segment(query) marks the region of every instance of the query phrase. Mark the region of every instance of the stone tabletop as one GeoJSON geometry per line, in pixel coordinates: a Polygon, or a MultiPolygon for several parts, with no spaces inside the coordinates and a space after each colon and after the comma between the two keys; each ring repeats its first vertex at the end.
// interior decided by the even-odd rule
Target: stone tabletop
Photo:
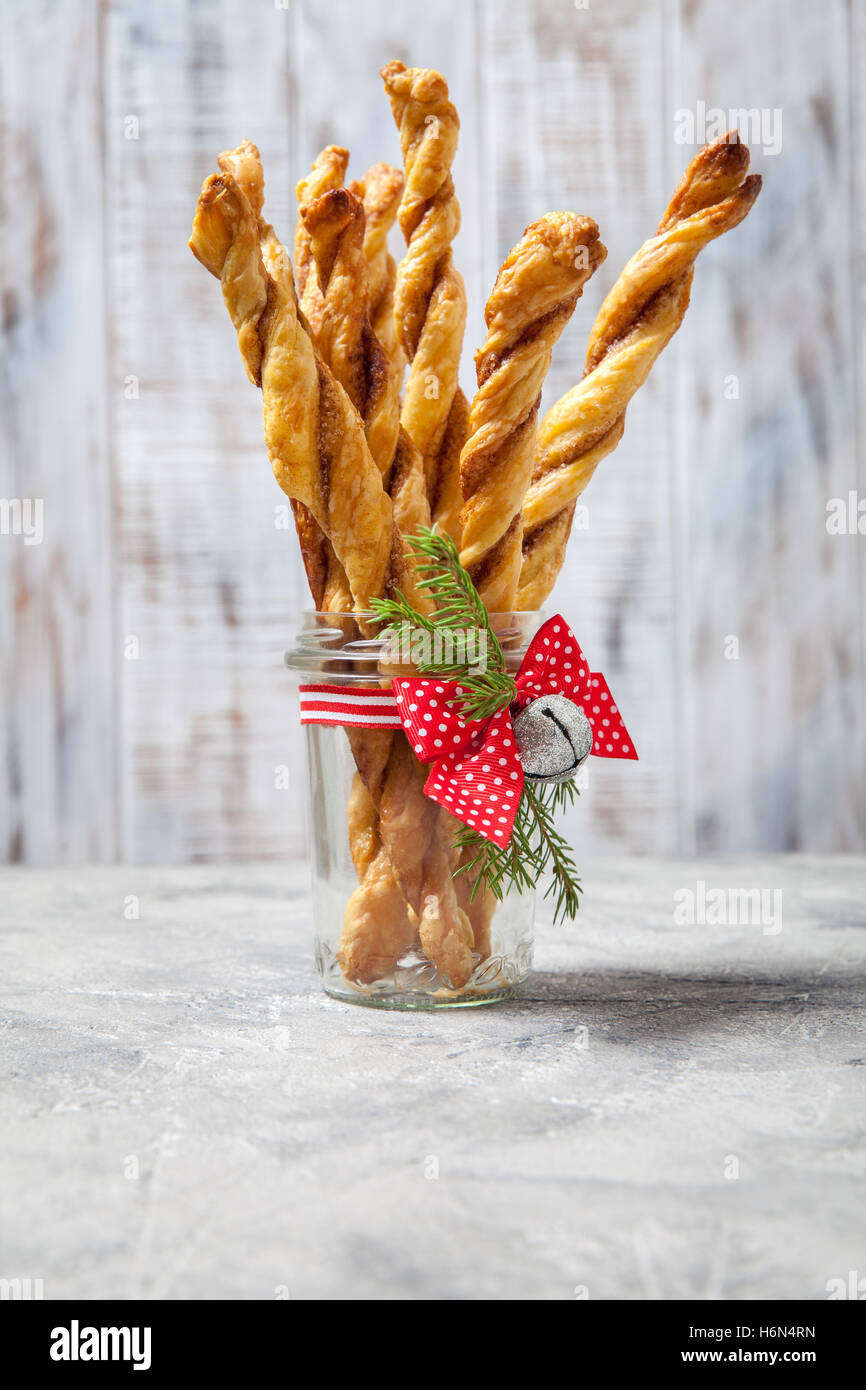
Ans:
{"type": "Polygon", "coordinates": [[[537,972],[517,1001],[445,1014],[397,1014],[357,1008],[325,998],[314,975],[304,867],[0,870],[3,1089],[0,1116],[0,1278],[41,1279],[44,1297],[418,1299],[825,1299],[830,1280],[866,1275],[864,1084],[866,1077],[866,858],[779,857],[709,861],[606,860],[590,866],[578,925],[538,927],[537,972]],[[740,890],[763,889],[759,920],[749,920],[740,890]]]}

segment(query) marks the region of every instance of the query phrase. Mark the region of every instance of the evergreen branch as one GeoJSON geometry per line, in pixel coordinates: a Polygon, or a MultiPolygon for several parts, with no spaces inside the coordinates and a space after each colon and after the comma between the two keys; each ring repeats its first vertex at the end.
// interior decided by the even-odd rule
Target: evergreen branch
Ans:
{"type": "Polygon", "coordinates": [[[555,807],[565,799],[558,795],[560,787],[571,786],[573,794],[580,794],[573,783],[561,783],[549,788],[536,788],[525,785],[522,800],[527,800],[534,814],[539,837],[540,849],[538,873],[549,867],[551,882],[544,894],[545,898],[554,896],[554,925],[561,919],[573,920],[580,906],[579,895],[582,890],[570,845],[556,828],[554,821],[555,807]]]}
{"type": "MultiPolygon", "coordinates": [[[[459,696],[451,701],[466,719],[488,718],[514,701],[517,689],[487,611],[450,538],[434,529],[423,529],[406,541],[415,556],[415,568],[419,584],[431,597],[436,605],[432,615],[421,614],[399,590],[389,598],[371,601],[375,616],[393,628],[408,622],[412,643],[412,660],[421,674],[433,674],[459,684],[459,696]],[[427,659],[423,654],[433,636],[459,632],[464,634],[471,629],[486,633],[487,669],[479,670],[464,662],[438,659],[434,650],[427,659]],[[425,634],[416,651],[414,637],[416,632],[425,634]]],[[[548,870],[552,878],[544,897],[554,895],[554,921],[576,917],[581,889],[570,847],[555,825],[555,813],[571,804],[579,793],[574,781],[551,785],[535,785],[525,782],[510,841],[504,850],[467,826],[456,834],[456,843],[465,861],[454,874],[468,873],[472,879],[471,899],[484,888],[501,901],[512,888],[521,893],[534,890],[543,871],[548,870]]]]}
{"type": "Polygon", "coordinates": [[[473,880],[471,899],[484,887],[499,900],[512,888],[521,893],[534,890],[541,874],[548,869],[552,879],[544,897],[554,896],[554,924],[560,920],[573,920],[579,908],[579,896],[582,890],[569,844],[556,828],[553,818],[557,810],[573,802],[579,791],[573,782],[535,787],[525,783],[511,838],[504,850],[468,827],[457,834],[457,846],[472,853],[454,874],[468,873],[473,880]]]}
{"type": "Polygon", "coordinates": [[[375,598],[371,599],[371,608],[377,618],[389,626],[399,625],[406,620],[412,627],[422,629],[432,633],[436,631],[436,625],[434,621],[414,608],[400,590],[395,590],[393,597],[384,599],[375,598]]]}
{"type": "Polygon", "coordinates": [[[470,576],[461,563],[456,545],[448,535],[434,529],[423,528],[407,542],[416,557],[416,568],[420,585],[425,588],[437,605],[434,620],[439,626],[468,628],[474,627],[487,631],[488,667],[501,672],[506,672],[506,662],[501,646],[490,622],[488,611],[470,576]]]}
{"type": "Polygon", "coordinates": [[[425,615],[416,610],[399,590],[392,598],[372,600],[372,608],[377,617],[392,627],[408,621],[413,638],[416,630],[432,635],[457,632],[463,634],[472,629],[484,633],[486,641],[486,668],[477,671],[466,662],[414,659],[421,674],[433,674],[459,683],[462,688],[458,701],[461,714],[468,719],[488,718],[498,710],[509,706],[516,697],[516,684],[508,672],[504,653],[491,624],[488,612],[469,575],[461,564],[456,546],[451,538],[432,529],[422,528],[416,535],[408,538],[407,543],[414,553],[419,585],[428,592],[436,605],[433,615],[425,615]]]}

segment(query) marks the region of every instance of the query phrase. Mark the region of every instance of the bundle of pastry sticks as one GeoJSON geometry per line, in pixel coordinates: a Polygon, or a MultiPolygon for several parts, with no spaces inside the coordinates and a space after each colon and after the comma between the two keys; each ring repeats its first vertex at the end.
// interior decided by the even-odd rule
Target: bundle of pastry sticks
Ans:
{"type": "MultiPolygon", "coordinates": [[[[760,191],[760,178],[747,175],[749,152],[733,131],[693,157],[657,229],[622,270],[601,308],[589,337],[583,378],[538,421],[541,392],[555,343],[568,324],[584,286],[606,257],[594,220],[568,212],[550,212],[528,226],[500,269],[485,309],[486,338],[476,355],[477,391],[469,404],[457,383],[466,315],[465,290],[451,251],[461,218],[451,173],[460,123],[442,74],[394,62],[381,72],[399,135],[404,171],[376,163],[358,181],[346,183],[348,150],[328,145],[299,184],[294,262],[263,215],[263,172],[257,148],[248,141],[218,157],[219,169],[202,185],[189,247],[220,282],[248,376],[262,390],[265,440],[276,480],[291,501],[313,603],[318,611],[355,615],[362,628],[372,600],[399,588],[422,613],[431,611],[404,539],[432,523],[449,533],[490,612],[539,609],[561,569],[577,500],[596,468],[622,438],[627,405],[685,316],[698,252],[745,217],[760,191]],[[395,218],[406,245],[396,265],[387,242],[395,218]]],[[[348,810],[349,841],[359,884],[347,904],[338,957],[346,979],[362,984],[385,978],[413,946],[436,966],[443,986],[459,991],[490,953],[494,900],[459,873],[458,822],[422,794],[425,774],[401,733],[348,729],[356,770],[348,810]]]]}

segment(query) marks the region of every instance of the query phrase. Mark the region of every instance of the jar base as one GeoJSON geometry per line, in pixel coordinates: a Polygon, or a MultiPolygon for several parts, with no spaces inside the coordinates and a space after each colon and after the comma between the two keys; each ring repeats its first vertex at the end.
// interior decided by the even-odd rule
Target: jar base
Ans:
{"type": "Polygon", "coordinates": [[[484,958],[478,958],[471,976],[461,988],[452,988],[443,981],[436,967],[415,949],[405,955],[390,974],[370,983],[348,979],[344,976],[337,955],[319,939],[316,949],[316,966],[325,992],[332,998],[361,1006],[399,1011],[426,1011],[480,1007],[513,998],[519,987],[532,973],[532,941],[523,940],[508,956],[497,948],[484,958]]]}
{"type": "Polygon", "coordinates": [[[328,996],[342,1002],[360,1006],[395,1011],[432,1011],[479,1007],[511,999],[517,996],[520,984],[507,985],[490,991],[466,991],[452,994],[444,991],[438,995],[420,991],[380,992],[335,988],[326,984],[323,990],[328,996]]]}

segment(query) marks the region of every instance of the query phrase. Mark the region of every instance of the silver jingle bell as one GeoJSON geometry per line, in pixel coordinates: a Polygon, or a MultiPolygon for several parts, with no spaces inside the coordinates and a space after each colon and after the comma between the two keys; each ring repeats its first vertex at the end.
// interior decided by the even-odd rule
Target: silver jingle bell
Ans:
{"type": "Polygon", "coordinates": [[[538,783],[559,783],[572,779],[591,753],[594,740],[592,728],[582,709],[565,695],[554,694],[533,700],[512,721],[519,756],[527,779],[538,783]]]}

